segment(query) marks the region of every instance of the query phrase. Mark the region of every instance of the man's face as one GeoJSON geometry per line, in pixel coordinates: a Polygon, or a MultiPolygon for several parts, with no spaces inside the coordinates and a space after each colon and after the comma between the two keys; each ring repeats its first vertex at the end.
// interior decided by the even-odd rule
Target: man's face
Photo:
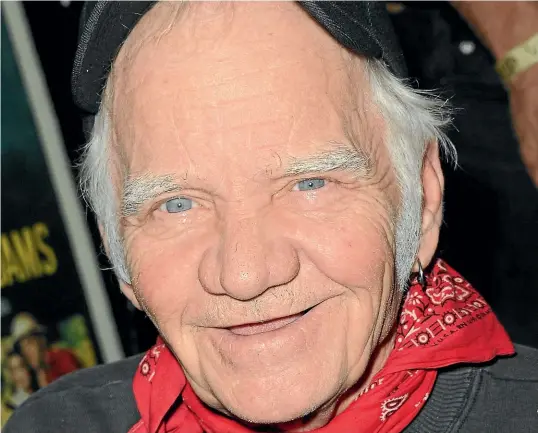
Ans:
{"type": "Polygon", "coordinates": [[[137,300],[150,315],[179,360],[196,393],[213,408],[255,422],[281,423],[330,405],[364,374],[374,350],[389,333],[399,301],[393,289],[394,218],[398,197],[384,142],[385,127],[368,94],[369,86],[360,68],[351,67],[345,51],[296,6],[287,2],[282,4],[254,3],[213,6],[190,6],[178,25],[162,30],[169,15],[166,5],[157,5],[138,25],[117,59],[113,111],[117,163],[130,179],[126,187],[117,181],[119,194],[124,196],[123,232],[137,300]],[[154,27],[160,40],[146,38],[154,27]]]}

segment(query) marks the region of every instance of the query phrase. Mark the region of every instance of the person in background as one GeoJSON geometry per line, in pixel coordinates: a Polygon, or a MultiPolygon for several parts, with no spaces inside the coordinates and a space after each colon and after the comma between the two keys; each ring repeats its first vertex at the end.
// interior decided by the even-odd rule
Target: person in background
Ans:
{"type": "Polygon", "coordinates": [[[16,349],[23,357],[33,371],[37,379],[38,386],[41,388],[47,385],[63,375],[70,373],[80,368],[81,364],[71,350],[64,348],[48,347],[46,336],[45,328],[38,323],[33,316],[28,313],[20,313],[12,320],[11,331],[11,335],[14,341],[14,345],[16,349]]]}
{"type": "Polygon", "coordinates": [[[39,389],[36,376],[30,367],[21,355],[12,348],[4,355],[2,367],[2,396],[1,415],[2,427],[14,411],[32,394],[39,389]]]}
{"type": "Polygon", "coordinates": [[[20,406],[31,394],[38,390],[38,386],[36,376],[21,354],[13,350],[8,353],[5,358],[5,366],[4,371],[8,382],[12,387],[9,398],[5,402],[6,406],[13,410],[20,406]]]}
{"type": "Polygon", "coordinates": [[[520,153],[532,180],[538,187],[538,2],[528,1],[495,2],[491,1],[452,1],[452,5],[466,20],[475,31],[486,46],[494,56],[496,61],[496,68],[508,91],[513,124],[519,140],[520,153]]]}
{"type": "Polygon", "coordinates": [[[387,4],[407,61],[413,82],[419,89],[436,89],[455,106],[453,126],[447,133],[458,151],[458,168],[445,167],[445,197],[444,228],[441,233],[439,248],[441,254],[473,282],[475,286],[486,298],[514,340],[538,348],[538,320],[533,307],[538,303],[538,275],[535,270],[538,253],[538,191],[535,174],[538,133],[538,2],[475,2],[407,2],[387,4]]]}

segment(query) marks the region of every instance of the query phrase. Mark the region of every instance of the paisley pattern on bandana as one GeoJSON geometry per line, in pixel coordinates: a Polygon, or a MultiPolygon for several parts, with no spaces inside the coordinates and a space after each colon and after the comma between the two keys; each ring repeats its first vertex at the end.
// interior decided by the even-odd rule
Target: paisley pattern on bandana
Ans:
{"type": "MultiPolygon", "coordinates": [[[[479,363],[489,361],[495,357],[514,353],[513,345],[489,306],[465,279],[442,260],[438,260],[426,277],[425,291],[416,280],[412,282],[401,310],[395,338],[395,345],[384,366],[375,376],[369,386],[359,394],[349,407],[323,427],[312,431],[319,433],[338,433],[351,430],[356,433],[398,433],[406,428],[426,403],[434,385],[438,369],[458,363],[479,363]]],[[[134,393],[142,419],[128,433],[252,433],[244,425],[208,409],[197,397],[188,383],[178,362],[164,343],[159,338],[157,344],[149,350],[141,361],[133,382],[134,393]]]]}
{"type": "Polygon", "coordinates": [[[491,309],[482,297],[473,289],[469,283],[459,276],[451,274],[447,265],[440,261],[427,278],[427,287],[424,293],[418,284],[414,284],[408,294],[400,315],[396,344],[397,350],[403,350],[412,346],[437,345],[450,336],[459,332],[469,325],[486,317],[492,313],[491,309]]]}

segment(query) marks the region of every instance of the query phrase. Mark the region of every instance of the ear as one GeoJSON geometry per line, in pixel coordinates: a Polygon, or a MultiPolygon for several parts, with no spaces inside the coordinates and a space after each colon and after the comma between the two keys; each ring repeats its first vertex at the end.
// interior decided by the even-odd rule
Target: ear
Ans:
{"type": "Polygon", "coordinates": [[[135,294],[131,284],[129,284],[120,279],[118,279],[121,291],[138,310],[142,310],[142,309],[138,300],[135,294]]]}
{"type": "MultiPolygon", "coordinates": [[[[444,178],[441,167],[438,142],[430,142],[427,148],[424,158],[422,172],[423,201],[421,239],[418,254],[418,258],[423,268],[426,268],[430,263],[437,248],[443,216],[443,209],[442,204],[444,185],[444,178]]],[[[418,271],[418,265],[416,262],[412,271],[418,271]]]]}
{"type": "MultiPolygon", "coordinates": [[[[119,285],[122,292],[137,309],[142,310],[140,304],[135,295],[132,285],[126,282],[119,278],[118,279],[119,285]]],[[[110,257],[110,252],[109,247],[108,240],[101,224],[99,224],[99,230],[105,251],[107,257],[110,257]]]]}

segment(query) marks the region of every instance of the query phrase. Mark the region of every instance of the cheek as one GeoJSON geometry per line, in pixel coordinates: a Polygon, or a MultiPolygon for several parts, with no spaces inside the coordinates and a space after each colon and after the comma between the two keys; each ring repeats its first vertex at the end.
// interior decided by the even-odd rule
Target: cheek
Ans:
{"type": "Polygon", "coordinates": [[[176,326],[178,320],[180,321],[191,299],[196,295],[198,287],[197,271],[200,252],[196,247],[184,248],[190,243],[171,238],[166,240],[156,239],[141,233],[128,244],[128,251],[135,252],[130,254],[130,263],[135,282],[135,293],[143,308],[151,313],[151,317],[157,317],[159,326],[164,332],[167,323],[173,320],[176,326]]]}
{"type": "Polygon", "coordinates": [[[300,243],[300,247],[314,265],[327,276],[338,283],[349,287],[358,286],[381,289],[383,276],[387,262],[392,263],[394,256],[394,248],[392,224],[381,206],[366,203],[333,215],[326,215],[304,220],[297,227],[297,239],[300,243]]]}

